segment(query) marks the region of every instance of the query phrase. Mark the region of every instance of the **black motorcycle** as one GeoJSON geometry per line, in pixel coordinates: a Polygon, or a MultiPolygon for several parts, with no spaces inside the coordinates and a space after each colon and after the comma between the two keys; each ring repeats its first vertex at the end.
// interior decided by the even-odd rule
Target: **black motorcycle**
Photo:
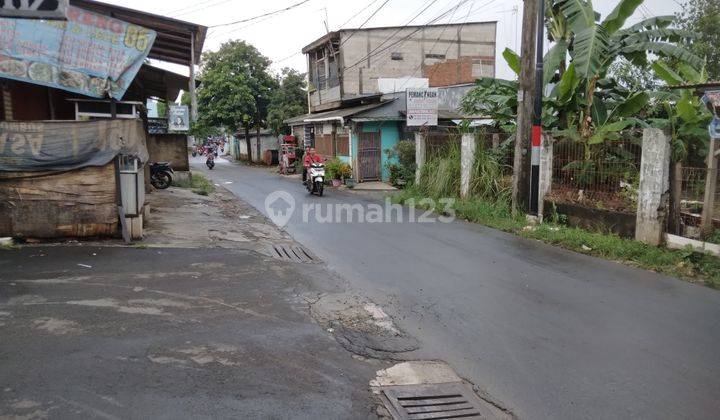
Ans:
{"type": "Polygon", "coordinates": [[[150,164],[151,183],[155,188],[160,189],[166,189],[171,186],[172,182],[172,175],[175,173],[171,167],[169,162],[156,162],[150,164]]]}

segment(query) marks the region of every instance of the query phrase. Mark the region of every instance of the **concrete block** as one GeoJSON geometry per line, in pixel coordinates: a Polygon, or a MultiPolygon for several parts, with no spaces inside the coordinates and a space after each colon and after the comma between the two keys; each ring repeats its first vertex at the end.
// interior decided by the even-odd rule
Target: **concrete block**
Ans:
{"type": "Polygon", "coordinates": [[[539,212],[538,216],[541,221],[543,221],[545,196],[550,193],[552,184],[553,158],[553,143],[554,139],[548,134],[543,134],[540,154],[539,177],[539,194],[538,198],[539,202],[538,209],[539,212]]]}
{"type": "Polygon", "coordinates": [[[667,247],[673,249],[683,249],[689,245],[696,251],[703,253],[709,253],[718,257],[720,257],[720,245],[701,241],[671,234],[666,234],[665,237],[667,247]]]}
{"type": "Polygon", "coordinates": [[[126,225],[128,228],[130,235],[131,240],[141,240],[143,237],[143,218],[142,213],[140,216],[131,218],[126,218],[126,225]]]}
{"type": "Polygon", "coordinates": [[[173,176],[173,180],[175,181],[182,182],[189,182],[191,179],[191,172],[189,171],[175,171],[173,176]]]}
{"type": "Polygon", "coordinates": [[[472,168],[474,164],[476,148],[476,140],[474,134],[463,134],[461,140],[461,197],[466,198],[469,194],[472,168]]]}
{"type": "Polygon", "coordinates": [[[656,246],[661,244],[664,236],[666,221],[669,209],[669,202],[670,158],[671,154],[670,137],[660,129],[651,128],[643,130],[642,156],[640,168],[640,181],[638,195],[637,219],[635,238],[639,241],[656,246]]]}

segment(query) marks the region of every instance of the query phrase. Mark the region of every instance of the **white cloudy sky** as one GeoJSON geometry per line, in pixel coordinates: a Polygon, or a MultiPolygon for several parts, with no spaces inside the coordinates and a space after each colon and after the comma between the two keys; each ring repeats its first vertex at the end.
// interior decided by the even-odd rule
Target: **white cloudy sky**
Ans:
{"type": "MultiPolygon", "coordinates": [[[[256,46],[262,53],[273,61],[273,68],[292,67],[305,72],[306,65],[300,49],[324,34],[326,15],[330,30],[356,27],[363,23],[385,0],[310,0],[297,8],[268,18],[210,30],[205,46],[205,51],[217,49],[221,43],[231,39],[242,39],[256,46]],[[353,18],[358,12],[364,9],[362,13],[353,18]]],[[[231,22],[256,16],[297,3],[302,0],[266,0],[262,1],[232,0],[102,0],[107,2],[210,26],[231,22]]],[[[519,45],[523,0],[472,0],[439,22],[488,21],[498,21],[497,39],[498,77],[512,78],[512,74],[500,56],[505,47],[516,49],[519,45]]],[[[399,25],[404,25],[428,4],[433,4],[411,24],[424,24],[458,4],[458,0],[391,0],[367,23],[365,27],[399,25]]],[[[630,24],[648,16],[675,14],[684,0],[647,0],[631,19],[630,24]]],[[[617,0],[594,0],[595,7],[603,16],[608,14],[616,4],[617,0]]],[[[175,71],[187,73],[181,68],[167,66],[175,71]]]]}

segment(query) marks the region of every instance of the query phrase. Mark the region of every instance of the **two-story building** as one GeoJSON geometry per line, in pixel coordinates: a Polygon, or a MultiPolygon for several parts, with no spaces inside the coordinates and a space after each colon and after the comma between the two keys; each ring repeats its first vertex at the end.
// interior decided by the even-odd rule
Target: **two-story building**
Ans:
{"type": "Polygon", "coordinates": [[[397,94],[409,88],[436,87],[440,89],[440,117],[446,124],[459,119],[457,93],[467,91],[478,77],[495,77],[496,45],[496,22],[466,22],[468,23],[353,29],[345,29],[331,32],[302,48],[308,62],[308,114],[287,120],[294,135],[307,145],[312,145],[324,156],[336,156],[352,165],[357,180],[388,180],[386,150],[391,148],[400,140],[414,138],[404,123],[406,108],[404,97],[397,94]],[[456,98],[444,102],[441,98],[456,98]]]}

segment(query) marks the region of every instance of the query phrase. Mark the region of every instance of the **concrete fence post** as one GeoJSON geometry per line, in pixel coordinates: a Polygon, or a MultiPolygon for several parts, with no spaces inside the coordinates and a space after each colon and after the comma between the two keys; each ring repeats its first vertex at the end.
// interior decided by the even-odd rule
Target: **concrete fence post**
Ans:
{"type": "Polygon", "coordinates": [[[641,157],[635,239],[653,246],[661,245],[663,239],[669,207],[670,171],[670,162],[671,152],[670,137],[661,130],[653,128],[643,130],[642,153],[641,157]]]}
{"type": "Polygon", "coordinates": [[[542,138],[541,152],[540,153],[539,177],[538,214],[540,221],[543,221],[544,211],[544,200],[546,195],[550,193],[552,184],[553,164],[553,145],[554,139],[548,134],[544,134],[542,138]]]}
{"type": "Polygon", "coordinates": [[[421,169],[425,162],[426,158],[426,138],[424,132],[415,132],[415,158],[416,166],[415,183],[419,184],[420,181],[421,169]]]}
{"type": "Polygon", "coordinates": [[[474,164],[476,148],[476,142],[475,135],[471,133],[472,134],[463,134],[461,140],[461,197],[466,198],[469,194],[472,168],[474,164]]]}

